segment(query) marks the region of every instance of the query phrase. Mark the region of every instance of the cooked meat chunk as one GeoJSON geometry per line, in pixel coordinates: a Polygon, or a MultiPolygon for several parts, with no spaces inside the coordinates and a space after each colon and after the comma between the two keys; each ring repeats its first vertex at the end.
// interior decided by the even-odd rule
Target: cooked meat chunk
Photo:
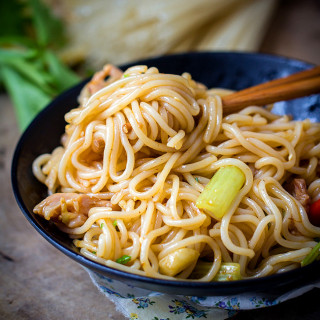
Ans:
{"type": "Polygon", "coordinates": [[[71,228],[75,228],[81,226],[87,219],[89,210],[94,207],[110,207],[114,210],[118,209],[110,203],[112,202],[106,200],[102,200],[96,197],[84,194],[70,193],[57,193],[47,197],[34,208],[34,213],[38,214],[44,217],[45,219],[64,223],[67,227],[71,228]]]}
{"type": "Polygon", "coordinates": [[[106,65],[105,65],[102,71],[100,71],[96,72],[87,86],[88,90],[91,95],[98,91],[104,87],[109,83],[120,78],[122,75],[122,71],[113,65],[108,64],[106,65]],[[109,80],[105,82],[105,78],[109,75],[110,76],[109,80]]]}
{"type": "Polygon", "coordinates": [[[78,99],[80,106],[84,106],[90,97],[95,93],[106,86],[121,78],[121,77],[123,73],[120,69],[110,64],[106,64],[102,70],[95,73],[92,78],[85,86],[81,91],[80,95],[78,99]],[[107,76],[109,76],[106,81],[105,80],[107,76]]]}
{"type": "Polygon", "coordinates": [[[287,191],[293,195],[302,205],[308,213],[310,202],[310,197],[307,192],[306,182],[304,179],[300,178],[294,178],[293,180],[289,182],[286,186],[287,191]]]}
{"type": "Polygon", "coordinates": [[[105,140],[104,142],[103,138],[98,136],[99,137],[94,138],[93,141],[92,146],[92,150],[96,153],[100,154],[103,153],[105,146],[105,140]]]}

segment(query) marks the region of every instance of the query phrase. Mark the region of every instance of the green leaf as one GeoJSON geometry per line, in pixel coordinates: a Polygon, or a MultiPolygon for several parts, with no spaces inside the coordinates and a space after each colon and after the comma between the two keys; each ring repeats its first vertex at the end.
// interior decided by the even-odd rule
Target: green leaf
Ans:
{"type": "Polygon", "coordinates": [[[63,64],[52,51],[47,50],[44,54],[44,58],[46,62],[48,65],[49,72],[52,77],[52,80],[54,84],[58,91],[63,91],[71,87],[76,84],[80,81],[80,78],[63,64]]]}
{"type": "Polygon", "coordinates": [[[25,30],[26,24],[28,20],[24,13],[25,6],[26,4],[21,1],[15,0],[2,0],[0,3],[0,36],[7,36],[18,35],[20,36],[25,34],[25,30]]]}
{"type": "Polygon", "coordinates": [[[48,104],[51,99],[50,95],[43,92],[41,88],[27,80],[18,72],[7,66],[2,65],[0,68],[0,74],[5,86],[11,97],[13,101],[18,122],[19,127],[23,131],[39,111],[48,104]]]}
{"type": "Polygon", "coordinates": [[[5,87],[12,99],[20,128],[24,129],[31,120],[55,95],[79,82],[79,78],[61,62],[49,48],[55,48],[62,44],[64,39],[63,34],[63,24],[52,13],[42,0],[10,0],[6,1],[0,1],[0,85],[5,87]]]}
{"type": "Polygon", "coordinates": [[[50,10],[44,3],[39,0],[29,0],[30,5],[32,10],[32,16],[37,39],[40,46],[45,47],[50,44],[55,45],[61,45],[64,39],[63,34],[63,26],[60,20],[52,14],[50,10]]]}
{"type": "Polygon", "coordinates": [[[25,49],[28,47],[31,48],[35,48],[36,46],[36,44],[34,40],[30,38],[25,36],[15,35],[9,36],[11,35],[3,35],[5,36],[0,36],[0,46],[10,49],[12,47],[16,47],[21,48],[21,47],[25,49]]]}
{"type": "MultiPolygon", "coordinates": [[[[18,59],[27,59],[34,58],[37,54],[37,50],[31,49],[4,49],[0,48],[0,63],[16,63],[14,62],[18,59]]],[[[1,37],[0,40],[1,42],[1,37]]]]}
{"type": "MultiPolygon", "coordinates": [[[[35,85],[41,88],[41,90],[48,94],[54,96],[55,92],[49,85],[51,78],[49,74],[44,70],[40,70],[44,68],[40,66],[33,62],[28,62],[27,60],[20,58],[16,55],[16,59],[12,59],[8,57],[4,58],[7,66],[12,68],[20,73],[27,79],[35,85]]],[[[1,54],[0,56],[0,66],[1,64],[1,54]]],[[[5,57],[5,55],[2,56],[5,57]]]]}

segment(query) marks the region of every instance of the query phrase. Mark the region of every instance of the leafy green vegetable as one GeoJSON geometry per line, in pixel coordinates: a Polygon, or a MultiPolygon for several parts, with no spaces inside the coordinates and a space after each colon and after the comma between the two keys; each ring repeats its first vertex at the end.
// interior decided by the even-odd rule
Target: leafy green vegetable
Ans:
{"type": "Polygon", "coordinates": [[[46,46],[50,44],[63,44],[63,26],[60,20],[55,17],[50,11],[49,8],[44,5],[45,4],[38,0],[30,0],[28,1],[33,12],[32,17],[37,39],[40,46],[46,46]]]}
{"type": "Polygon", "coordinates": [[[11,1],[0,1],[0,84],[3,84],[13,101],[18,122],[20,129],[23,130],[33,118],[51,99],[62,91],[74,85],[80,80],[78,76],[61,62],[53,50],[64,42],[63,25],[40,0],[26,0],[22,2],[18,0],[11,1]]]}
{"type": "Polygon", "coordinates": [[[20,58],[10,59],[6,57],[2,60],[1,57],[1,50],[0,52],[0,65],[4,65],[16,71],[21,77],[24,81],[28,81],[41,88],[45,92],[50,95],[54,95],[54,90],[50,86],[49,82],[50,80],[49,75],[45,73],[34,64],[30,63],[25,60],[20,58]]]}
{"type": "Polygon", "coordinates": [[[116,262],[120,264],[126,264],[131,260],[131,256],[125,255],[123,255],[123,256],[117,259],[116,262]]]}
{"type": "Polygon", "coordinates": [[[16,116],[21,128],[23,128],[33,119],[34,115],[46,105],[51,100],[51,96],[47,94],[38,86],[32,82],[28,81],[15,70],[4,65],[0,65],[0,72],[1,78],[6,85],[7,90],[11,97],[15,106],[16,116]]]}
{"type": "Polygon", "coordinates": [[[302,267],[312,263],[313,262],[320,257],[320,241],[311,251],[301,262],[301,265],[302,267]]]}
{"type": "Polygon", "coordinates": [[[25,10],[25,3],[21,1],[12,0],[8,1],[0,1],[0,37],[7,35],[13,36],[22,34],[28,22],[28,18],[24,15],[20,14],[25,10]]]}
{"type": "Polygon", "coordinates": [[[44,58],[47,63],[49,71],[52,76],[52,80],[58,91],[62,91],[68,89],[70,86],[70,84],[74,84],[78,82],[79,80],[78,76],[75,75],[70,69],[66,68],[52,51],[47,50],[44,55],[44,58]]]}
{"type": "MultiPolygon", "coordinates": [[[[18,49],[10,49],[12,50],[4,49],[0,49],[0,61],[3,63],[10,63],[14,64],[17,59],[31,59],[36,57],[37,55],[37,51],[34,49],[28,49],[24,50],[18,49]]],[[[0,39],[1,41],[1,37],[0,39]]]]}

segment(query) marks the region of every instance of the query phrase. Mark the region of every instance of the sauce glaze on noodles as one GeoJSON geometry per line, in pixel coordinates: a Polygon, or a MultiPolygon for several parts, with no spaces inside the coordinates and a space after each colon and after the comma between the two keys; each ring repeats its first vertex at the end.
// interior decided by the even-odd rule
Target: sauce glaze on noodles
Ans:
{"type": "MultiPolygon", "coordinates": [[[[56,223],[59,228],[70,235],[83,255],[102,264],[141,275],[159,278],[172,278],[159,273],[159,260],[177,249],[189,247],[212,259],[213,263],[208,273],[198,281],[212,281],[222,262],[235,262],[240,263],[242,278],[259,277],[296,268],[316,244],[314,238],[320,236],[320,229],[309,222],[305,209],[282,185],[291,177],[295,175],[306,180],[309,194],[313,202],[320,197],[320,179],[317,170],[320,154],[320,124],[308,121],[291,121],[289,116],[277,116],[265,108],[251,106],[240,112],[223,117],[221,97],[229,91],[218,89],[209,90],[203,85],[195,82],[189,74],[177,75],[159,73],[157,69],[144,66],[135,66],[120,74],[108,66],[104,69],[112,75],[98,90],[93,90],[97,78],[84,88],[79,99],[80,106],[66,114],[65,118],[68,123],[60,146],[50,154],[41,155],[35,161],[33,167],[35,176],[48,187],[49,195],[58,192],[72,192],[89,194],[118,206],[116,210],[110,207],[92,207],[87,214],[86,220],[79,226],[71,228],[60,222],[56,223]],[[195,206],[196,199],[217,170],[224,165],[237,166],[245,175],[246,181],[229,210],[219,222],[195,206]],[[131,259],[127,266],[114,262],[123,255],[129,255],[131,259]]],[[[195,262],[175,277],[186,280],[195,267],[195,262]]]]}

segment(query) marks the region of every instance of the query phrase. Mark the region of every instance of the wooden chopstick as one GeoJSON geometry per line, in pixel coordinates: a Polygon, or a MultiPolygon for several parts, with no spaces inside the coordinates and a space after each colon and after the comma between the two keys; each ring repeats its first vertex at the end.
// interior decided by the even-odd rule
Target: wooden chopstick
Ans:
{"type": "Polygon", "coordinates": [[[224,114],[227,114],[239,111],[245,107],[252,105],[262,106],[267,104],[296,98],[309,95],[320,92],[320,65],[311,69],[290,75],[290,76],[274,80],[248,88],[223,97],[222,100],[224,110],[224,114]]]}

